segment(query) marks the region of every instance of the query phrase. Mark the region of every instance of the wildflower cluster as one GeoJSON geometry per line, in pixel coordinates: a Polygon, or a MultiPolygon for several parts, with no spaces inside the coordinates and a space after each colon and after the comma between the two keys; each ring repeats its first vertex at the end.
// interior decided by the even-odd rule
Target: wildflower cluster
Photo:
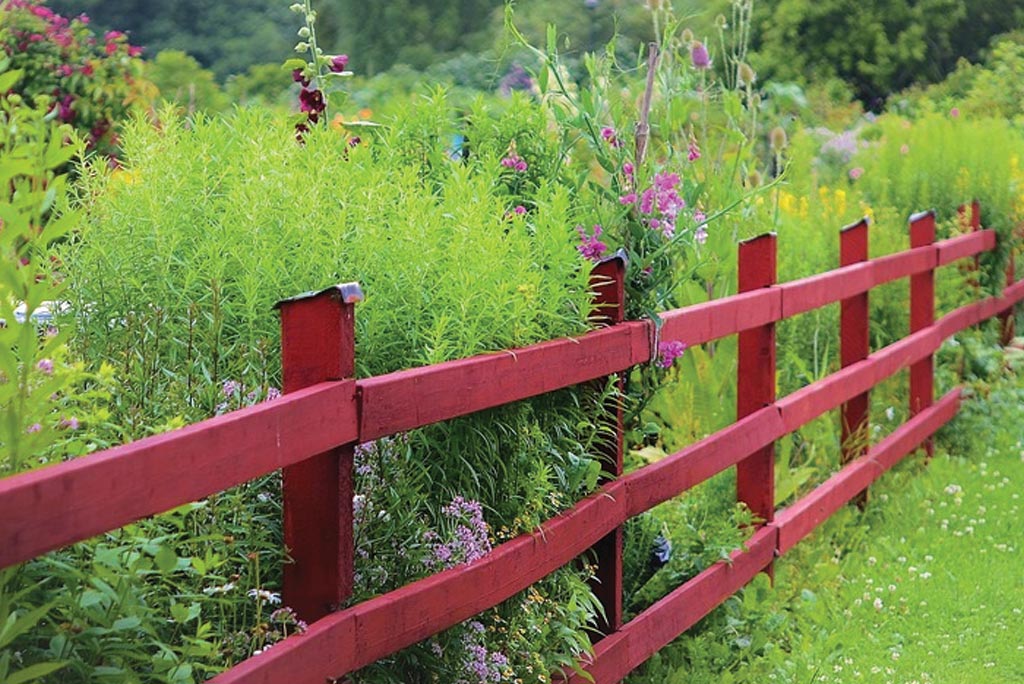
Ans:
{"type": "Polygon", "coordinates": [[[37,102],[61,121],[72,125],[82,133],[88,148],[104,154],[115,155],[118,143],[114,124],[125,117],[132,103],[142,98],[147,88],[142,78],[141,48],[130,44],[126,35],[119,31],[110,31],[102,36],[95,35],[89,27],[89,17],[83,14],[69,20],[45,6],[42,0],[7,0],[0,4],[4,20],[0,30],[0,47],[10,61],[9,68],[23,71],[23,77],[13,91],[18,97],[37,102]]]}
{"type": "Polygon", "coordinates": [[[442,535],[430,529],[424,535],[424,541],[430,546],[430,555],[423,560],[432,569],[447,569],[479,560],[491,551],[490,529],[483,517],[482,505],[478,502],[467,500],[459,495],[441,509],[446,519],[447,534],[442,535]]]}
{"type": "Polygon", "coordinates": [[[241,408],[254,405],[263,401],[271,401],[280,397],[281,393],[276,387],[258,388],[247,388],[243,383],[233,380],[227,380],[222,383],[221,390],[222,401],[217,405],[215,413],[219,415],[241,408]]]}

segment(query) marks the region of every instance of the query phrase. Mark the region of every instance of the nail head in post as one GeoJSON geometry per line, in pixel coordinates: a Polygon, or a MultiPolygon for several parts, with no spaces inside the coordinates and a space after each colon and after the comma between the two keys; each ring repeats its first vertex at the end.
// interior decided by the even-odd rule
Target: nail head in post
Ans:
{"type": "Polygon", "coordinates": [[[351,282],[334,285],[319,291],[311,291],[281,300],[274,304],[274,309],[279,309],[283,306],[290,303],[312,299],[324,296],[339,296],[342,302],[348,304],[354,304],[363,301],[364,295],[358,282],[351,282]]]}

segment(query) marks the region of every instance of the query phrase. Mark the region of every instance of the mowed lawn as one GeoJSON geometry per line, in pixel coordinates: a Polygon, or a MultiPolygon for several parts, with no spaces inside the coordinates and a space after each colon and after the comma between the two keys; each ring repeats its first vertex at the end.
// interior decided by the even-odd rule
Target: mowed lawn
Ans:
{"type": "Polygon", "coordinates": [[[927,465],[922,452],[910,456],[872,488],[870,503],[863,513],[851,506],[838,514],[776,564],[775,590],[761,577],[712,617],[705,632],[684,638],[658,655],[650,670],[633,681],[694,682],[783,682],[796,684],[870,682],[901,684],[969,684],[1024,682],[1024,380],[1009,377],[977,390],[985,400],[966,400],[957,419],[941,433],[935,458],[927,465]]]}

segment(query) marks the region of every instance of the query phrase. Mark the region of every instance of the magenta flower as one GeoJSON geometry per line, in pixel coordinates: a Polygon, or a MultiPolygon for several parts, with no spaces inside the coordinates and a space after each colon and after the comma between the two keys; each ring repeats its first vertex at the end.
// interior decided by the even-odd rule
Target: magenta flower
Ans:
{"type": "Polygon", "coordinates": [[[680,341],[664,341],[659,343],[659,358],[657,365],[663,369],[667,369],[671,367],[676,359],[682,356],[687,348],[686,344],[680,341]]]}
{"type": "Polygon", "coordinates": [[[678,174],[672,173],[661,173],[654,176],[652,186],[644,190],[640,196],[639,208],[641,213],[653,216],[646,222],[652,230],[661,230],[666,239],[674,236],[677,217],[680,211],[686,206],[686,202],[678,193],[676,189],[680,181],[678,174]]]}
{"type": "Polygon", "coordinates": [[[348,56],[345,53],[331,58],[329,65],[330,70],[335,73],[339,73],[345,71],[349,60],[348,56]]]}
{"type": "Polygon", "coordinates": [[[955,107],[953,107],[950,111],[950,116],[953,118],[958,118],[960,114],[960,112],[959,108],[955,107]]]}
{"type": "Polygon", "coordinates": [[[526,208],[522,205],[517,205],[513,210],[513,214],[520,216],[525,215],[527,212],[526,208]]]}
{"type": "Polygon", "coordinates": [[[861,167],[855,167],[849,170],[849,178],[854,181],[858,180],[864,173],[864,169],[861,167]]]}
{"type": "Polygon", "coordinates": [[[53,373],[54,367],[53,361],[49,359],[41,359],[37,364],[37,368],[42,372],[47,375],[51,375],[53,373]]]}
{"type": "Polygon", "coordinates": [[[525,172],[528,168],[526,161],[522,159],[517,153],[511,153],[510,155],[502,159],[500,163],[503,167],[508,168],[520,173],[525,172]]]}
{"type": "Polygon", "coordinates": [[[688,161],[693,162],[701,158],[701,152],[697,143],[695,140],[691,139],[688,145],[688,156],[687,154],[688,161]]]}
{"type": "Polygon", "coordinates": [[[617,138],[617,134],[614,128],[610,127],[604,127],[601,131],[601,136],[611,147],[616,148],[622,147],[622,142],[617,138]]]}
{"type": "Polygon", "coordinates": [[[620,196],[619,200],[622,205],[628,205],[635,204],[637,200],[637,195],[634,191],[627,194],[620,196]]]}
{"type": "Polygon", "coordinates": [[[594,224],[592,235],[588,235],[582,225],[576,227],[581,243],[577,248],[581,256],[596,263],[608,249],[606,244],[598,240],[604,229],[598,224],[594,224]]]}
{"type": "Polygon", "coordinates": [[[705,45],[698,41],[694,41],[691,47],[691,60],[693,67],[699,70],[705,70],[710,68],[711,62],[709,53],[705,45]]]}

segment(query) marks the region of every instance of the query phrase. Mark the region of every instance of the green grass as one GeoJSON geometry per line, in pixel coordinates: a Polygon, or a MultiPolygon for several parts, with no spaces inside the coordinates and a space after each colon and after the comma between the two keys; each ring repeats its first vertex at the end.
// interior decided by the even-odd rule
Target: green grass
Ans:
{"type": "Polygon", "coordinates": [[[844,683],[1010,682],[1024,679],[1024,580],[1020,522],[1024,501],[1024,380],[1008,372],[991,385],[978,383],[955,421],[941,433],[936,457],[927,465],[920,451],[906,460],[873,487],[869,505],[863,513],[852,507],[842,511],[777,563],[774,590],[763,575],[707,618],[694,631],[665,648],[629,682],[731,682],[844,683]]]}

